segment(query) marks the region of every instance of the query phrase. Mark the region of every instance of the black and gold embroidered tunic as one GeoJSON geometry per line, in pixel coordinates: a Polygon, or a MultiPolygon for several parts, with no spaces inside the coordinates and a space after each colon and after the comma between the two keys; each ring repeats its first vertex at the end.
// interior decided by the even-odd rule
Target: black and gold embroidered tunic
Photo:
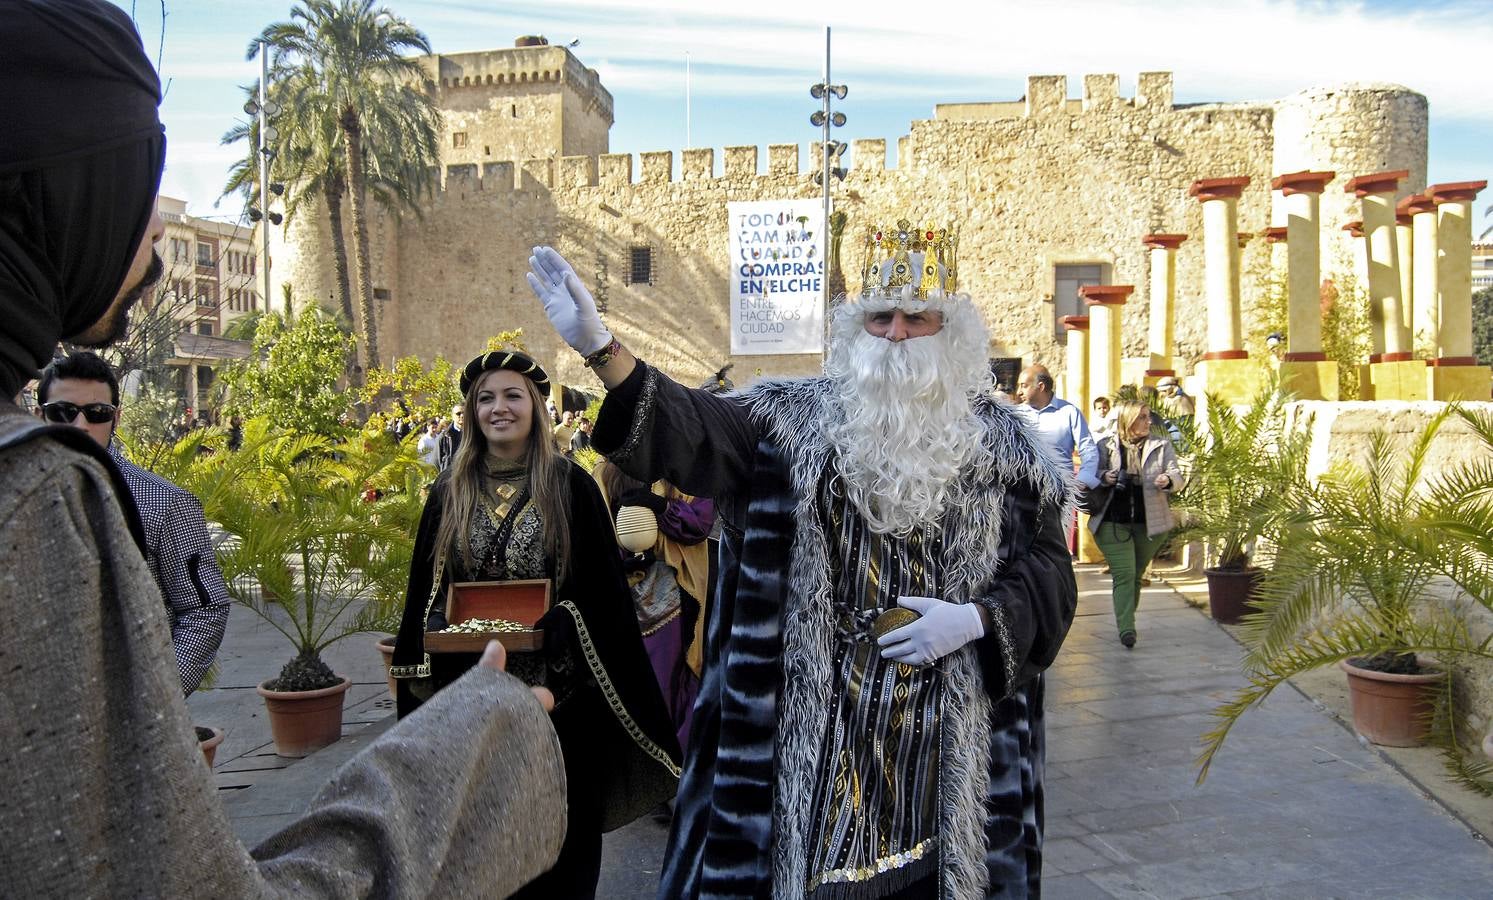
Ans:
{"type": "Polygon", "coordinates": [[[527,488],[527,471],[521,464],[505,463],[489,459],[485,468],[481,501],[483,516],[473,516],[470,536],[472,557],[478,569],[471,574],[472,580],[504,580],[549,578],[551,574],[546,563],[543,525],[538,511],[527,488]]]}
{"type": "Polygon", "coordinates": [[[872,533],[847,499],[838,475],[823,479],[819,500],[829,556],[832,603],[837,622],[833,638],[831,704],[817,769],[807,889],[811,898],[873,897],[909,884],[935,871],[939,825],[939,729],[944,680],[937,666],[916,667],[883,659],[871,626],[877,615],[897,605],[898,596],[940,596],[940,529],[929,525],[901,538],[872,533]]]}

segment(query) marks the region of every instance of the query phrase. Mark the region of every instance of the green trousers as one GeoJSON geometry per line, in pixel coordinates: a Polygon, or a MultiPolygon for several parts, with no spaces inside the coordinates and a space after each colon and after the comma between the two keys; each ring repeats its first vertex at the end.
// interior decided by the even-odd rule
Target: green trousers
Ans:
{"type": "Polygon", "coordinates": [[[1153,537],[1147,536],[1145,523],[1121,523],[1101,522],[1095,534],[1095,540],[1111,569],[1112,579],[1112,599],[1118,632],[1135,631],[1135,616],[1141,588],[1140,579],[1149,564],[1166,540],[1166,533],[1153,537]]]}

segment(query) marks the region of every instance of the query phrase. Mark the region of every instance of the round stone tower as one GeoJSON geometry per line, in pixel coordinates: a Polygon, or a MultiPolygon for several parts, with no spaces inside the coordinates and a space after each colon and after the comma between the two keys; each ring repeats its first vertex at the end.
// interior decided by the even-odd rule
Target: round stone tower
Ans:
{"type": "MultiPolygon", "coordinates": [[[[1423,190],[1426,184],[1428,104],[1424,95],[1397,84],[1360,82],[1310,88],[1276,102],[1272,174],[1329,170],[1337,173],[1324,192],[1321,199],[1322,277],[1351,271],[1353,255],[1349,233],[1342,231],[1344,225],[1360,218],[1358,199],[1344,190],[1344,184],[1354,176],[1401,169],[1408,170],[1410,176],[1400,183],[1400,197],[1423,190]]],[[[1272,225],[1284,225],[1286,220],[1279,193],[1273,197],[1272,225]]]]}

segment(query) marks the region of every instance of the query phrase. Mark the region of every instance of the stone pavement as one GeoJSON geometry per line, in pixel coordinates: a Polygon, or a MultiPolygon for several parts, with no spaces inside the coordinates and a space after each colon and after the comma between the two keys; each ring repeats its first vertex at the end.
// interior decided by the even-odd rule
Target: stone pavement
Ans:
{"type": "MultiPolygon", "coordinates": [[[[1338,721],[1294,689],[1285,689],[1243,718],[1202,786],[1195,785],[1198,737],[1210,724],[1209,710],[1241,684],[1238,646],[1229,635],[1160,580],[1142,594],[1138,647],[1127,653],[1114,634],[1107,579],[1093,566],[1079,566],[1080,610],[1063,653],[1048,675],[1047,828],[1043,895],[1049,898],[1338,897],[1449,898],[1490,896],[1493,879],[1493,848],[1338,721]]],[[[218,690],[191,698],[200,722],[229,726],[216,776],[239,836],[252,845],[294,816],[332,769],[389,724],[390,712],[371,638],[355,637],[331,650],[334,668],[355,678],[345,733],[355,737],[295,763],[274,757],[253,683],[274,674],[286,655],[279,635],[236,609],[218,690]]],[[[606,837],[600,898],[653,898],[667,829],[664,823],[647,817],[606,837]]]]}

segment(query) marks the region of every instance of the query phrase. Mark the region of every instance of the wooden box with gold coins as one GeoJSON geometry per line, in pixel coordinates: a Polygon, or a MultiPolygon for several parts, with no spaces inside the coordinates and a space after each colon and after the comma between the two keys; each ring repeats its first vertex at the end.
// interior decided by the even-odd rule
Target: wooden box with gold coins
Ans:
{"type": "Polygon", "coordinates": [[[551,603],[551,581],[547,579],[471,582],[457,582],[449,585],[446,606],[447,628],[437,631],[427,631],[424,641],[426,651],[433,653],[483,652],[489,640],[499,640],[509,652],[536,651],[543,647],[543,631],[537,627],[538,620],[549,610],[551,603]]]}

